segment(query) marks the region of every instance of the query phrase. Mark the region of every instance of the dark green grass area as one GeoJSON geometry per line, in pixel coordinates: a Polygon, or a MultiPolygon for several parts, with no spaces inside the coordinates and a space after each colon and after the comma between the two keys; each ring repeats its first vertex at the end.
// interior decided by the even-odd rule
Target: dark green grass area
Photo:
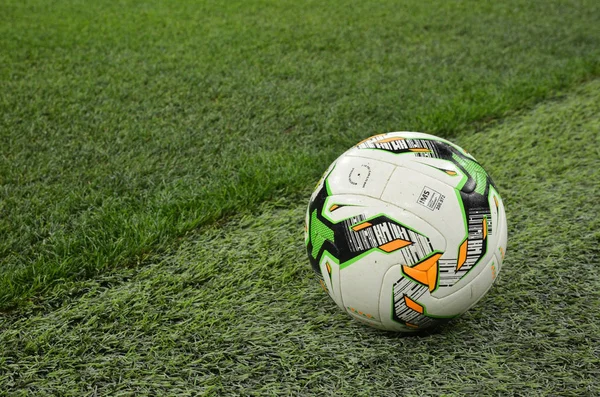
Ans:
{"type": "Polygon", "coordinates": [[[471,123],[498,117],[518,107],[526,107],[566,87],[600,75],[600,7],[597,1],[520,0],[500,1],[262,1],[193,2],[181,1],[29,1],[3,0],[0,7],[0,306],[7,309],[67,280],[82,280],[117,267],[133,266],[173,244],[174,239],[199,226],[227,216],[256,210],[261,202],[282,197],[290,201],[312,183],[337,154],[369,135],[397,129],[427,131],[451,137],[471,123]]]}
{"type": "Polygon", "coordinates": [[[340,311],[319,286],[304,253],[302,223],[308,192],[304,191],[294,201],[280,200],[263,204],[255,215],[242,215],[192,234],[169,252],[150,258],[147,266],[114,270],[92,280],[65,283],[62,293],[51,292],[42,305],[27,307],[0,320],[0,388],[5,394],[114,395],[294,395],[413,396],[452,395],[587,396],[600,395],[600,271],[600,220],[597,213],[600,182],[600,80],[583,85],[575,92],[500,122],[480,132],[463,132],[453,140],[474,154],[495,179],[508,210],[509,250],[498,280],[487,296],[463,316],[430,335],[404,337],[368,329],[340,311]]]}

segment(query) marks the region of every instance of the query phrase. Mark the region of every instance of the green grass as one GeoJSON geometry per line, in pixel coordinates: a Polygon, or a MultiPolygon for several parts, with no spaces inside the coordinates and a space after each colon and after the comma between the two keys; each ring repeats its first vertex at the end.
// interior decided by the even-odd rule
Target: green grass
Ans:
{"type": "Polygon", "coordinates": [[[262,204],[254,214],[236,216],[227,221],[192,233],[168,251],[150,257],[146,266],[117,269],[90,280],[66,282],[61,291],[50,291],[46,299],[0,320],[0,390],[16,395],[44,394],[73,395],[289,395],[414,396],[453,395],[590,396],[600,394],[600,289],[600,232],[600,219],[597,215],[600,182],[600,81],[593,81],[564,96],[500,121],[485,130],[460,132],[453,140],[474,154],[496,181],[508,210],[509,250],[499,278],[487,296],[463,316],[430,335],[404,337],[369,329],[342,313],[320,288],[303,252],[303,218],[308,191],[262,204]]]}
{"type": "Polygon", "coordinates": [[[153,253],[164,252],[189,231],[231,215],[253,213],[268,199],[293,203],[340,152],[366,136],[391,130],[420,130],[452,137],[469,127],[533,104],[564,89],[600,75],[600,9],[597,1],[449,1],[311,2],[285,1],[171,2],[3,0],[0,11],[0,308],[32,305],[53,295],[51,291],[67,281],[82,281],[108,271],[144,263],[153,253]]]}

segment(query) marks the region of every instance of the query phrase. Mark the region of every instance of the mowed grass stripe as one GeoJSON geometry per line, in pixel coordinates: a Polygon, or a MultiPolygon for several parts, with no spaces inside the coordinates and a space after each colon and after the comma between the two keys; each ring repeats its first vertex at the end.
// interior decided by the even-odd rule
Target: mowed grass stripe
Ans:
{"type": "Polygon", "coordinates": [[[236,217],[220,227],[214,224],[185,238],[177,248],[143,267],[118,270],[91,280],[65,286],[74,296],[49,296],[42,306],[25,308],[21,314],[0,319],[0,390],[16,394],[104,395],[109,394],[212,395],[350,395],[354,396],[487,395],[547,395],[578,396],[599,394],[600,299],[598,266],[600,220],[596,215],[599,192],[600,81],[596,81],[557,101],[550,102],[479,133],[463,133],[454,140],[475,155],[496,180],[508,210],[509,250],[499,278],[489,294],[465,315],[438,332],[424,337],[401,337],[369,329],[342,313],[321,289],[307,262],[303,242],[304,202],[290,207],[284,202],[262,204],[260,213],[236,217]]]}
{"type": "Polygon", "coordinates": [[[451,136],[471,123],[501,115],[517,107],[528,106],[562,88],[600,74],[600,13],[597,1],[562,1],[450,2],[425,1],[339,2],[252,1],[219,3],[100,1],[88,3],[64,0],[55,2],[6,0],[0,8],[0,308],[8,308],[67,280],[82,280],[112,268],[136,265],[189,231],[228,215],[255,211],[261,202],[279,197],[290,199],[315,181],[326,165],[350,145],[372,134],[396,130],[418,130],[451,136]]]}

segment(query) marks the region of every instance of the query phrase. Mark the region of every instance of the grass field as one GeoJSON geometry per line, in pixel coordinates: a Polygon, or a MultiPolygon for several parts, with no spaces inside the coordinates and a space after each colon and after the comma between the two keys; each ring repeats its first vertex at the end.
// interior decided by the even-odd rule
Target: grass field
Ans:
{"type": "Polygon", "coordinates": [[[499,186],[508,209],[510,249],[498,282],[486,297],[462,317],[432,335],[417,337],[402,337],[371,330],[342,313],[322,291],[303,253],[303,219],[306,190],[292,201],[281,199],[262,204],[254,214],[239,216],[192,233],[171,250],[152,257],[145,266],[119,269],[83,282],[70,282],[61,294],[47,296],[44,303],[4,318],[0,324],[0,387],[5,390],[66,395],[106,394],[231,395],[395,395],[438,395],[442,394],[588,396],[600,394],[600,273],[597,268],[600,257],[600,220],[597,215],[597,199],[600,195],[600,81],[594,81],[568,95],[512,117],[478,133],[458,134],[454,140],[480,158],[499,186]]]}
{"type": "Polygon", "coordinates": [[[241,212],[252,213],[263,200],[294,197],[317,179],[324,168],[343,150],[367,136],[391,130],[420,130],[452,137],[466,127],[532,104],[559,90],[600,74],[600,7],[596,1],[485,1],[326,2],[259,1],[245,2],[148,2],[5,0],[0,6],[0,175],[1,179],[0,256],[0,307],[10,308],[68,280],[83,280],[111,269],[143,263],[149,254],[166,249],[178,237],[195,228],[241,212]]]}
{"type": "Polygon", "coordinates": [[[270,2],[12,1],[0,3],[0,303],[0,395],[213,394],[430,395],[472,393],[480,395],[600,395],[600,298],[598,197],[600,193],[600,6],[594,1],[492,1],[270,2]],[[394,130],[420,130],[448,137],[474,154],[494,178],[508,208],[509,252],[499,280],[488,296],[462,318],[431,335],[402,338],[364,328],[339,311],[314,279],[303,250],[302,221],[310,190],[326,166],[345,149],[369,135],[394,130]]]}

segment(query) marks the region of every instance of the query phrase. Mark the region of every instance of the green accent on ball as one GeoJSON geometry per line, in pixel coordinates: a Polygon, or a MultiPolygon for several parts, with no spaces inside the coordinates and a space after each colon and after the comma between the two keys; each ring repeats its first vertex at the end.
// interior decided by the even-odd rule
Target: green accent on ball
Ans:
{"type": "Polygon", "coordinates": [[[462,190],[462,189],[466,183],[468,179],[468,175],[464,174],[461,171],[460,176],[461,174],[461,180],[457,186],[456,188],[458,191],[462,190]]]}
{"type": "Polygon", "coordinates": [[[459,189],[455,189],[455,192],[457,197],[457,201],[459,205],[461,210],[464,228],[465,233],[463,241],[467,239],[468,239],[468,227],[467,214],[459,189]]]}
{"type": "Polygon", "coordinates": [[[468,158],[464,158],[457,155],[453,153],[453,159],[459,164],[464,167],[467,173],[474,179],[476,183],[475,192],[483,195],[485,192],[487,184],[487,174],[481,165],[475,161],[468,158]]]}
{"type": "Polygon", "coordinates": [[[310,239],[312,243],[312,257],[316,259],[320,249],[326,240],[333,242],[334,238],[334,234],[333,230],[328,227],[323,222],[318,219],[317,214],[317,210],[312,211],[309,229],[310,239]]]}

